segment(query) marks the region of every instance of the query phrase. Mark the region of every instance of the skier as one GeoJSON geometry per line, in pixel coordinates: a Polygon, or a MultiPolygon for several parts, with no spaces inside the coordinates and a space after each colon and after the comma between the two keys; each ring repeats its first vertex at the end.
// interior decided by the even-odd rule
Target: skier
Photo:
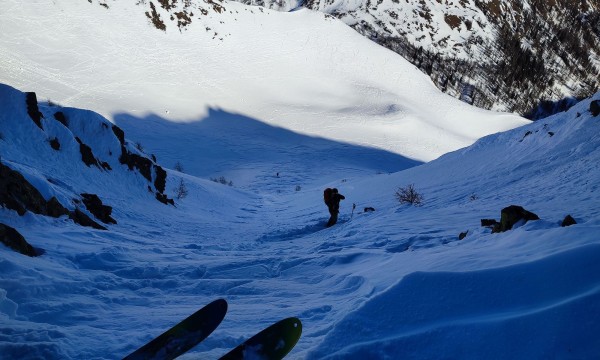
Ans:
{"type": "Polygon", "coordinates": [[[326,226],[329,227],[337,223],[338,218],[340,201],[346,197],[339,193],[337,188],[332,189],[328,188],[324,191],[324,199],[327,206],[330,214],[330,218],[326,226]]]}

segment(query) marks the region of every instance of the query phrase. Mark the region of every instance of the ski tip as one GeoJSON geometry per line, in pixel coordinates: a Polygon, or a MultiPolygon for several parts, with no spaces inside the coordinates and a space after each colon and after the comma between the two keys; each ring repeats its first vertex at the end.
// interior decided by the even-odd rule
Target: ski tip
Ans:
{"type": "Polygon", "coordinates": [[[282,320],[291,323],[292,327],[298,330],[296,331],[301,334],[302,332],[302,323],[300,319],[296,317],[292,317],[282,320]]]}
{"type": "Polygon", "coordinates": [[[212,302],[213,306],[220,309],[224,311],[227,311],[228,307],[228,304],[226,300],[222,298],[220,298],[212,302]]]}
{"type": "Polygon", "coordinates": [[[235,360],[254,359],[281,360],[293,349],[299,340],[302,332],[302,322],[296,317],[290,317],[279,321],[266,328],[232,350],[219,360],[235,360]]]}

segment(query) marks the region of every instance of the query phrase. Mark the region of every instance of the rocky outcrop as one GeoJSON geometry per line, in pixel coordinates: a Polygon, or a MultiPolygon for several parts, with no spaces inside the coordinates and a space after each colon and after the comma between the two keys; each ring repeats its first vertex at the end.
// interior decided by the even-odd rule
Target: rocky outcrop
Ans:
{"type": "Polygon", "coordinates": [[[63,112],[59,111],[55,113],[53,115],[55,119],[66,127],[68,128],[68,121],[66,117],[63,112]]]}
{"type": "Polygon", "coordinates": [[[539,216],[527,210],[520,206],[512,205],[501,210],[501,218],[499,228],[494,232],[503,232],[512,229],[514,225],[521,221],[539,220],[539,216]]]}
{"type": "Polygon", "coordinates": [[[121,155],[119,158],[120,163],[126,165],[131,170],[137,169],[149,182],[152,182],[152,177],[151,170],[153,165],[151,160],[145,157],[132,153],[127,150],[125,146],[121,146],[121,155]]]}
{"type": "Polygon", "coordinates": [[[162,193],[156,192],[156,199],[162,203],[168,205],[168,204],[173,205],[175,205],[174,200],[169,198],[164,194],[162,193]]]}
{"type": "Polygon", "coordinates": [[[41,122],[41,118],[43,118],[43,114],[39,110],[36,93],[34,92],[26,92],[26,101],[27,111],[30,117],[33,121],[39,128],[43,130],[41,122]]]}
{"type": "Polygon", "coordinates": [[[539,218],[536,214],[524,209],[523,207],[515,205],[511,205],[501,210],[501,218],[500,223],[494,219],[481,219],[481,226],[491,228],[493,233],[504,232],[512,229],[514,225],[521,221],[525,222],[533,220],[539,220],[539,218]]]}
{"type": "Polygon", "coordinates": [[[107,230],[107,228],[101,225],[94,221],[86,214],[79,209],[77,208],[69,214],[69,218],[75,222],[76,223],[82,226],[89,227],[100,230],[107,230]]]}
{"type": "Polygon", "coordinates": [[[570,215],[567,215],[563,220],[561,223],[561,227],[565,227],[577,224],[576,220],[570,215]]]}
{"type": "Polygon", "coordinates": [[[94,155],[92,151],[91,147],[90,147],[82,142],[78,137],[75,137],[75,140],[79,143],[80,147],[80,152],[82,157],[82,161],[89,167],[93,165],[99,168],[100,168],[99,162],[98,161],[94,155]]]}
{"type": "MultiPolygon", "coordinates": [[[[161,166],[154,164],[154,162],[148,158],[128,151],[124,144],[121,147],[121,155],[119,158],[120,163],[128,166],[129,170],[138,170],[151,184],[153,180],[152,173],[152,169],[154,169],[154,181],[153,183],[156,190],[156,199],[162,203],[174,205],[174,200],[167,197],[165,193],[167,173],[161,166]]],[[[113,127],[113,130],[118,138],[120,133],[119,128],[113,127]]]]}
{"type": "Polygon", "coordinates": [[[18,214],[22,216],[28,211],[38,214],[47,215],[47,202],[39,191],[33,186],[18,172],[1,163],[0,164],[0,204],[11,210],[15,210],[18,214]]]}
{"type": "Polygon", "coordinates": [[[21,234],[15,229],[9,226],[0,223],[0,242],[7,246],[15,251],[27,256],[34,257],[39,255],[36,251],[33,246],[29,244],[21,234]]]}
{"type": "MultiPolygon", "coordinates": [[[[5,165],[0,163],[0,204],[8,209],[16,211],[19,215],[23,215],[28,211],[40,215],[55,217],[66,215],[76,223],[85,226],[106,230],[106,228],[93,221],[90,217],[78,209],[70,211],[66,208],[54,197],[46,201],[42,194],[18,172],[5,165]]],[[[107,220],[106,223],[116,223],[110,216],[112,208],[102,205],[100,200],[91,196],[86,200],[84,196],[84,204],[86,201],[90,204],[90,208],[99,214],[98,218],[107,220]]]]}
{"type": "Polygon", "coordinates": [[[50,146],[55,150],[58,151],[60,150],[60,143],[58,139],[58,138],[55,137],[49,141],[50,146]]]}
{"type": "Polygon", "coordinates": [[[98,219],[103,222],[107,224],[117,224],[116,220],[111,217],[112,207],[103,204],[99,197],[95,194],[82,193],[81,195],[83,198],[83,202],[87,210],[91,213],[98,219]]]}
{"type": "Polygon", "coordinates": [[[155,187],[160,193],[164,193],[166,185],[167,172],[160,166],[156,165],[154,166],[155,172],[155,178],[156,176],[154,183],[155,187]]]}
{"type": "Polygon", "coordinates": [[[68,209],[67,209],[60,203],[56,197],[52,197],[47,203],[46,206],[47,212],[46,210],[46,215],[57,218],[64,215],[68,215],[70,213],[68,209]]]}
{"type": "Polygon", "coordinates": [[[590,103],[590,111],[593,116],[597,116],[600,115],[600,100],[595,100],[590,103]]]}
{"type": "Polygon", "coordinates": [[[123,146],[125,145],[125,135],[123,130],[117,126],[116,125],[112,125],[112,130],[115,135],[119,141],[122,147],[123,146]]]}

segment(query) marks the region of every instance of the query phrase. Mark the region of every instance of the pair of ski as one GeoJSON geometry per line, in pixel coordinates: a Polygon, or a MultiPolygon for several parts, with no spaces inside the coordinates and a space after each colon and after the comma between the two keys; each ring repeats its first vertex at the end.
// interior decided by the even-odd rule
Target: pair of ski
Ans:
{"type": "MultiPolygon", "coordinates": [[[[218,326],[224,318],[228,307],[227,302],[223,299],[218,299],[207,305],[171,328],[142,347],[127,356],[123,360],[151,359],[156,360],[174,359],[186,352],[208,337],[218,326]]],[[[219,359],[222,360],[261,359],[279,360],[286,356],[292,349],[300,338],[302,330],[302,324],[298,318],[292,317],[280,321],[266,328],[232,350],[219,359]]]]}

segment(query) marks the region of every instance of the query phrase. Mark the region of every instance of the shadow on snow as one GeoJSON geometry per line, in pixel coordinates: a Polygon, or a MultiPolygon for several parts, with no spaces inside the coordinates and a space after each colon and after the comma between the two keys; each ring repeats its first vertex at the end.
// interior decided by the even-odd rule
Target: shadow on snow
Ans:
{"type": "Polygon", "coordinates": [[[317,137],[300,134],[286,129],[270,125],[253,118],[216,109],[210,108],[204,118],[182,123],[173,122],[156,115],[138,117],[128,114],[116,114],[113,121],[124,130],[128,139],[140,142],[146,152],[155,154],[162,165],[172,169],[178,161],[182,165],[185,173],[203,178],[224,176],[234,184],[255,189],[280,191],[273,184],[304,186],[317,186],[349,176],[397,172],[420,164],[420,162],[384,150],[344,143],[317,137]],[[278,172],[280,179],[274,182],[278,172]]]}

